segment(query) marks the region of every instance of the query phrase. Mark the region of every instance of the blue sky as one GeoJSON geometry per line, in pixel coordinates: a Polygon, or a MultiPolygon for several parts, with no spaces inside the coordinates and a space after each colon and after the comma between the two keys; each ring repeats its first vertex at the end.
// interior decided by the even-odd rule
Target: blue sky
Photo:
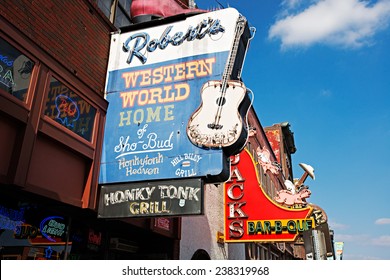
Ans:
{"type": "MultiPolygon", "coordinates": [[[[327,213],[330,227],[335,231],[335,241],[344,241],[344,259],[390,259],[390,177],[390,140],[390,0],[367,1],[351,0],[263,0],[259,1],[243,0],[218,0],[225,7],[234,7],[247,18],[250,24],[257,30],[248,52],[243,71],[243,81],[255,94],[254,108],[263,127],[287,121],[294,134],[297,151],[293,156],[294,177],[300,177],[303,171],[298,164],[302,162],[314,166],[316,178],[313,182],[309,177],[306,182],[312,192],[309,202],[319,205],[327,213]]],[[[196,0],[198,8],[209,9],[220,7],[215,0],[196,0]]]]}

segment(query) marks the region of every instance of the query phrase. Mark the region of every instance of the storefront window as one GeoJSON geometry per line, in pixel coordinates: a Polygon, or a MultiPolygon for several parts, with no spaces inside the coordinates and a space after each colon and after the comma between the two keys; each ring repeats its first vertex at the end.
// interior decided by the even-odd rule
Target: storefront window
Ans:
{"type": "Polygon", "coordinates": [[[23,206],[10,206],[0,202],[0,243],[2,246],[0,249],[0,259],[37,259],[52,260],[63,259],[67,249],[68,253],[71,249],[71,243],[67,243],[67,237],[68,219],[60,215],[55,215],[34,204],[23,203],[23,206]]]}
{"type": "Polygon", "coordinates": [[[91,142],[96,112],[96,109],[90,104],[73,91],[52,76],[50,83],[50,87],[46,103],[45,112],[44,114],[78,135],[91,142]]]}
{"type": "Polygon", "coordinates": [[[27,97],[27,91],[30,84],[31,76],[35,63],[30,59],[24,55],[19,51],[4,40],[0,37],[0,92],[4,92],[12,95],[24,102],[26,101],[27,97]]]}

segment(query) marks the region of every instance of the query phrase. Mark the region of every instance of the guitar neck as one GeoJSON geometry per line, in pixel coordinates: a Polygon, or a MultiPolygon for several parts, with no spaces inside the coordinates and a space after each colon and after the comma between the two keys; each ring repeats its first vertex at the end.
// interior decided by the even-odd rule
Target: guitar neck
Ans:
{"type": "Polygon", "coordinates": [[[245,26],[246,22],[246,18],[241,15],[239,15],[236,26],[234,39],[225,68],[222,78],[222,83],[223,89],[226,89],[227,83],[231,78],[231,75],[233,71],[234,64],[236,57],[241,37],[244,31],[245,26]]]}

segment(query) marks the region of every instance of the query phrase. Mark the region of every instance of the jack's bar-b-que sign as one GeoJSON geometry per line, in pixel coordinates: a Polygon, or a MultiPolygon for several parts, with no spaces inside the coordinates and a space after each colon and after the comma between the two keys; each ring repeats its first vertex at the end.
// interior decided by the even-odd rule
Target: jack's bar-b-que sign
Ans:
{"type": "Polygon", "coordinates": [[[99,218],[145,217],[168,216],[198,215],[203,213],[203,184],[201,179],[183,179],[181,180],[172,180],[149,182],[121,184],[110,185],[101,187],[100,199],[98,213],[99,218]]]}
{"type": "Polygon", "coordinates": [[[314,219],[310,217],[313,210],[311,206],[300,209],[294,209],[281,206],[272,201],[265,193],[259,180],[255,163],[249,151],[245,148],[240,154],[236,155],[232,161],[231,168],[231,179],[225,183],[225,242],[291,242],[295,240],[300,233],[315,227],[314,219]]]}

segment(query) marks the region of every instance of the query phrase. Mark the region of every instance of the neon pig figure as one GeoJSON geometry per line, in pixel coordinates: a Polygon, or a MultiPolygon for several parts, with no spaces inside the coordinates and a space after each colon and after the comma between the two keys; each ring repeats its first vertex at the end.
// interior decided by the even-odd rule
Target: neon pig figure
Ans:
{"type": "Polygon", "coordinates": [[[74,127],[73,122],[75,122],[79,119],[80,113],[79,114],[79,109],[76,102],[74,101],[69,97],[65,95],[58,95],[55,100],[55,105],[58,112],[56,119],[59,119],[64,126],[69,127],[74,127]]]}

